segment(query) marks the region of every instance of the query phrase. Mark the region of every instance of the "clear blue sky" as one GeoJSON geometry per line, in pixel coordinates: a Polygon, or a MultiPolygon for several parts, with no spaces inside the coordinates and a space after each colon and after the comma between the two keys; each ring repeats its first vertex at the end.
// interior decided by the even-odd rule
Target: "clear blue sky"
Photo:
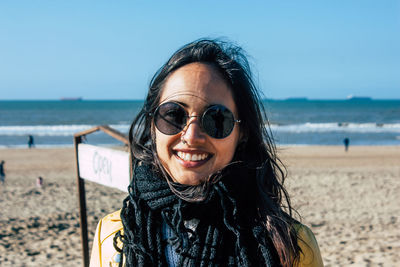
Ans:
{"type": "Polygon", "coordinates": [[[83,97],[87,99],[144,99],[148,84],[153,74],[177,48],[190,41],[203,37],[225,37],[242,46],[250,56],[257,82],[265,97],[271,98],[306,97],[317,99],[342,99],[350,94],[381,99],[400,99],[400,1],[388,0],[282,1],[214,1],[210,0],[194,1],[78,1],[72,0],[28,1],[2,0],[0,6],[0,99],[58,99],[62,97],[83,97]]]}

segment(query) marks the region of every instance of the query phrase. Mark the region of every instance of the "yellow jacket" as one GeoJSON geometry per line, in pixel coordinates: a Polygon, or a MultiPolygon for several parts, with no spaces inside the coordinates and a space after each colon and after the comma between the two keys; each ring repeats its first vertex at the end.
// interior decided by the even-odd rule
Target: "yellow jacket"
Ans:
{"type": "MultiPolygon", "coordinates": [[[[104,217],[98,224],[93,243],[90,263],[90,267],[109,267],[118,266],[117,258],[119,253],[116,251],[113,245],[113,238],[116,232],[123,229],[122,223],[120,217],[120,210],[119,210],[104,217]]],[[[317,242],[311,230],[306,225],[299,225],[298,228],[299,239],[298,243],[304,253],[300,254],[299,264],[296,267],[322,267],[323,263],[317,242]]]]}

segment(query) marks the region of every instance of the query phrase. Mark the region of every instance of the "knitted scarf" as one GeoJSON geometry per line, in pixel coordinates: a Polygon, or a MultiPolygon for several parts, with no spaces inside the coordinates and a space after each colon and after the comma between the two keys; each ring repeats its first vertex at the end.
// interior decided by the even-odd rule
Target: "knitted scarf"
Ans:
{"type": "Polygon", "coordinates": [[[257,193],[255,177],[255,171],[242,167],[232,167],[225,170],[218,182],[212,185],[207,196],[204,201],[194,203],[186,202],[173,194],[166,180],[152,171],[152,167],[144,165],[137,166],[134,172],[134,178],[129,188],[129,196],[125,199],[121,214],[124,231],[123,235],[118,232],[114,239],[114,246],[118,249],[116,245],[118,238],[123,242],[122,254],[126,266],[168,266],[165,251],[166,241],[170,244],[179,256],[178,266],[279,266],[279,260],[277,254],[264,225],[257,219],[256,198],[257,193]],[[162,235],[162,224],[166,222],[173,232],[173,237],[165,241],[162,235]]]}

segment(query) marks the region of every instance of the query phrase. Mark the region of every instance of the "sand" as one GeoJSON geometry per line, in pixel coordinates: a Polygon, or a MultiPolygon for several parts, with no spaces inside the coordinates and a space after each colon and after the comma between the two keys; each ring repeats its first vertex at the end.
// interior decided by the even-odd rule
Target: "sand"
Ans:
{"type": "MultiPolygon", "coordinates": [[[[346,153],[342,147],[307,146],[303,147],[280,147],[279,153],[288,170],[287,187],[292,199],[292,204],[302,217],[302,222],[310,226],[318,241],[325,266],[400,266],[400,147],[381,146],[353,147],[346,153]]],[[[75,155],[72,147],[63,149],[0,149],[0,160],[6,160],[6,183],[0,186],[0,266],[82,266],[75,163],[75,155]],[[37,176],[43,176],[44,182],[42,189],[35,186],[37,176]]],[[[98,220],[103,216],[120,208],[125,193],[86,181],[87,210],[89,229],[89,239],[91,240],[98,220]]]]}

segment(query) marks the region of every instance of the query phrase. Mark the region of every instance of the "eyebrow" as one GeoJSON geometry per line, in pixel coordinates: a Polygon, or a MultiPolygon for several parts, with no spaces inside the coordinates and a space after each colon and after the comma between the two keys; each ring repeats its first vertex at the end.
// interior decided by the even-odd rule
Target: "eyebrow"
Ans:
{"type": "MultiPolygon", "coordinates": [[[[205,106],[204,104],[203,111],[207,109],[212,106],[217,105],[223,105],[221,104],[213,104],[207,103],[205,106]]],[[[190,107],[189,106],[189,105],[186,104],[186,103],[178,101],[172,101],[179,104],[186,108],[190,107]]]]}
{"type": "Polygon", "coordinates": [[[186,103],[178,101],[171,101],[177,103],[181,105],[186,108],[190,107],[186,104],[186,103]]]}
{"type": "MultiPolygon", "coordinates": [[[[163,103],[172,102],[173,102],[178,104],[184,107],[184,108],[188,108],[190,106],[185,103],[180,101],[172,100],[174,101],[167,101],[163,103]]],[[[210,107],[216,105],[222,105],[220,104],[214,104],[206,103],[208,104],[203,107],[202,112],[203,112],[210,107]]]]}

